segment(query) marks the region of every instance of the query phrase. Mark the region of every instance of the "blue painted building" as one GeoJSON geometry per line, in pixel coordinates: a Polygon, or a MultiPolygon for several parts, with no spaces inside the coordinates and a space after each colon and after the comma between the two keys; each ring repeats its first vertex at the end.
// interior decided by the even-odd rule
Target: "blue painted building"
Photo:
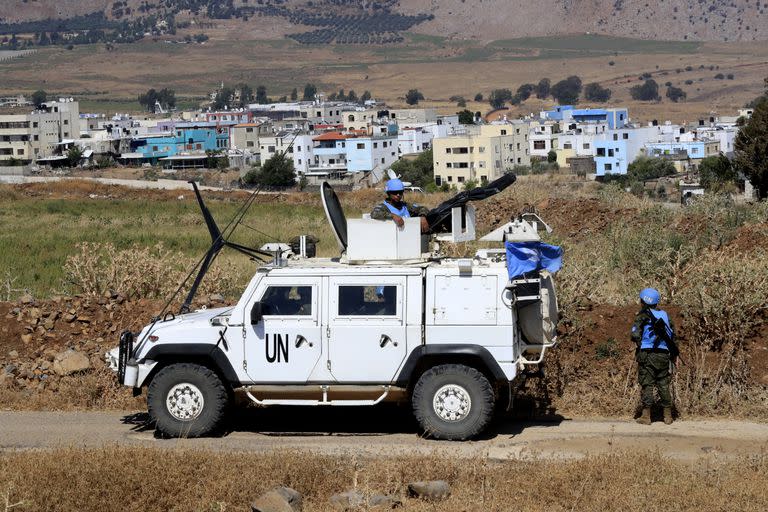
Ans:
{"type": "Polygon", "coordinates": [[[627,146],[627,141],[623,139],[618,140],[594,140],[594,146],[595,154],[594,159],[596,166],[596,177],[603,177],[607,175],[623,175],[627,174],[629,162],[627,146]]]}
{"type": "Polygon", "coordinates": [[[557,106],[554,110],[544,111],[540,115],[545,119],[550,120],[581,123],[586,122],[606,122],[609,129],[617,129],[625,126],[629,123],[628,109],[624,108],[598,109],[577,109],[571,105],[557,106]]]}
{"type": "Polygon", "coordinates": [[[208,151],[221,151],[229,148],[229,131],[227,127],[220,126],[215,123],[177,123],[171,131],[143,135],[134,137],[131,141],[131,152],[141,155],[142,159],[156,163],[158,159],[185,154],[204,154],[208,151]]]}

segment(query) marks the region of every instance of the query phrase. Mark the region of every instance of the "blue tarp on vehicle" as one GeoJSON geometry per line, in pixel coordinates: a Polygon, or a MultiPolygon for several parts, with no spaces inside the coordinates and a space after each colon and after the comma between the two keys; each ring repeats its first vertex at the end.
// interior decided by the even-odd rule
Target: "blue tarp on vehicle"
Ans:
{"type": "Polygon", "coordinates": [[[561,247],[551,245],[536,241],[538,242],[505,242],[508,273],[511,280],[526,274],[542,270],[546,270],[553,274],[561,268],[563,251],[561,247]]]}

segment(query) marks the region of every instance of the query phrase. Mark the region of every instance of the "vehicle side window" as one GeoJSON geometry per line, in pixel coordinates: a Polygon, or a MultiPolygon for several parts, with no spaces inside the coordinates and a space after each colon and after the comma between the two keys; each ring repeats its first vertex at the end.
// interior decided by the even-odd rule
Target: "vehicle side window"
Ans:
{"type": "Polygon", "coordinates": [[[338,311],[339,316],[395,316],[397,307],[397,286],[393,285],[382,286],[368,285],[345,285],[338,288],[339,292],[338,311]]]}
{"type": "Polygon", "coordinates": [[[312,286],[269,286],[266,290],[261,299],[262,307],[262,314],[266,316],[283,316],[287,315],[300,316],[307,316],[312,314],[312,286]]]}

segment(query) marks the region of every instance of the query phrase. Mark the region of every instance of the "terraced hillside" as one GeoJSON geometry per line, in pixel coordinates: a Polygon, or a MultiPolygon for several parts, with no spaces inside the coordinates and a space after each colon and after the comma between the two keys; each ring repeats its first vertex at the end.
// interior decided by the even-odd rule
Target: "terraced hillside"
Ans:
{"type": "Polygon", "coordinates": [[[8,0],[0,3],[0,33],[20,32],[15,24],[33,21],[46,23],[32,26],[30,31],[54,30],[57,21],[101,14],[100,21],[94,24],[91,17],[91,29],[107,29],[115,22],[132,22],[141,18],[185,23],[192,21],[198,23],[213,19],[240,19],[257,26],[279,22],[285,24],[283,35],[305,44],[328,43],[346,44],[397,43],[402,41],[404,31],[411,30],[426,34],[462,39],[494,40],[520,37],[591,33],[647,39],[713,41],[751,41],[768,39],[768,3],[764,0],[676,0],[650,3],[645,0],[543,0],[535,3],[517,0],[294,0],[8,0]]]}

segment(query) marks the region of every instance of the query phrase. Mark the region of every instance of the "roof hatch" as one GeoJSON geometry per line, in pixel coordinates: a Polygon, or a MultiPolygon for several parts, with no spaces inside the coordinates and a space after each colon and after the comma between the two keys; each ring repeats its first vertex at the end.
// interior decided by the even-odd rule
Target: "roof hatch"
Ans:
{"type": "Polygon", "coordinates": [[[321,196],[325,212],[329,222],[334,232],[340,248],[343,253],[347,248],[347,227],[346,218],[337,195],[330,184],[324,181],[321,186],[321,196]]]}

